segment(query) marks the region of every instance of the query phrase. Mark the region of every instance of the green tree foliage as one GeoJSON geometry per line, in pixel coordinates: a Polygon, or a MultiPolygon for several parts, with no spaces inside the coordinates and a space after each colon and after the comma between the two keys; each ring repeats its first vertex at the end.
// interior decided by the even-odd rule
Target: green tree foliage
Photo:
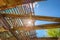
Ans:
{"type": "Polygon", "coordinates": [[[54,29],[48,29],[47,32],[48,36],[53,37],[60,37],[60,28],[56,28],[54,29]]]}

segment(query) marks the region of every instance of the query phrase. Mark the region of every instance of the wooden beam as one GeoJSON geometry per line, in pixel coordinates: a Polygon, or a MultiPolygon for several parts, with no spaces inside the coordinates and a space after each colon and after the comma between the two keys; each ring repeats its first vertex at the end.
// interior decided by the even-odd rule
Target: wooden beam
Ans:
{"type": "MultiPolygon", "coordinates": [[[[41,16],[31,15],[31,18],[35,20],[39,20],[46,21],[56,22],[60,22],[60,18],[58,17],[53,17],[45,16],[41,16]]],[[[30,15],[23,15],[11,14],[0,14],[5,17],[17,18],[23,18],[21,19],[26,18],[30,18],[30,15]]]]}
{"type": "Polygon", "coordinates": [[[51,29],[56,28],[60,28],[60,23],[52,23],[54,24],[50,24],[38,25],[34,27],[35,30],[42,29],[51,29]]]}
{"type": "MultiPolygon", "coordinates": [[[[27,27],[27,28],[23,26],[18,27],[14,27],[14,30],[23,30],[28,29],[26,30],[31,30],[31,28],[35,30],[46,29],[58,28],[60,28],[60,23],[52,23],[54,24],[50,24],[38,25],[31,27],[27,27]]],[[[4,30],[7,31],[9,30],[4,30]]]]}
{"type": "MultiPolygon", "coordinates": [[[[56,37],[44,37],[36,38],[38,37],[32,38],[27,37],[29,38],[27,38],[26,36],[26,39],[21,38],[23,39],[21,40],[58,40],[60,38],[56,37]]],[[[16,40],[15,37],[11,36],[13,37],[11,37],[6,40],[16,40]]],[[[0,39],[4,39],[5,38],[0,38],[0,39]]]]}
{"type": "MultiPolygon", "coordinates": [[[[60,28],[60,23],[56,23],[52,24],[48,24],[42,25],[33,26],[32,28],[35,30],[46,29],[58,28],[60,28]]],[[[17,27],[14,29],[19,30],[26,30],[24,29],[28,30],[32,30],[31,29],[27,27],[28,28],[24,27],[17,27]]]]}
{"type": "MultiPolygon", "coordinates": [[[[27,38],[26,36],[26,39],[25,38],[24,40],[34,40],[58,40],[60,38],[56,37],[48,37],[36,38],[29,38],[27,39],[27,38]]],[[[10,39],[15,40],[17,40],[13,37],[8,39],[12,40],[10,39]]],[[[23,39],[22,37],[22,40],[23,39]]]]}
{"type": "Polygon", "coordinates": [[[36,20],[48,21],[53,22],[60,22],[60,18],[59,17],[55,17],[45,16],[32,16],[32,18],[34,18],[36,20]]]}
{"type": "Polygon", "coordinates": [[[40,38],[32,38],[35,40],[58,40],[58,38],[56,37],[44,37],[40,38]]]}

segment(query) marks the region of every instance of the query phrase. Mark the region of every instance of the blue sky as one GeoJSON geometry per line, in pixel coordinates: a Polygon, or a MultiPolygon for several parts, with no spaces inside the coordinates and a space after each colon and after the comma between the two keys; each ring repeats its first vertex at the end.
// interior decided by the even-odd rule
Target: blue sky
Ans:
{"type": "MultiPolygon", "coordinates": [[[[38,3],[36,6],[34,10],[35,11],[35,15],[48,16],[56,17],[60,17],[60,0],[46,0],[48,1],[38,2],[38,3]],[[37,7],[38,4],[39,6],[37,7]]],[[[46,34],[46,30],[37,30],[36,32],[38,37],[41,37],[46,36],[47,32],[46,34]]],[[[52,22],[40,21],[37,20],[35,24],[37,25],[42,24],[52,23],[52,22]]]]}

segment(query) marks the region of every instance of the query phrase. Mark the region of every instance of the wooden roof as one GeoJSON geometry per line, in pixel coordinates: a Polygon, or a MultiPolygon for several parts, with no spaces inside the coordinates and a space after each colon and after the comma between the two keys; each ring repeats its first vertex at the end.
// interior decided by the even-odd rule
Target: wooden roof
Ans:
{"type": "MultiPolygon", "coordinates": [[[[11,10],[12,14],[7,14],[2,12],[2,13],[0,13],[0,22],[1,22],[1,24],[3,24],[3,26],[0,28],[0,32],[9,31],[13,34],[14,37],[16,37],[17,40],[20,40],[19,34],[16,33],[15,31],[18,30],[20,31],[20,30],[26,30],[27,29],[28,31],[31,31],[33,29],[33,30],[39,30],[40,29],[60,28],[60,18],[59,17],[50,17],[50,16],[37,16],[37,15],[30,15],[30,14],[33,14],[30,12],[30,14],[27,14],[26,13],[24,14],[24,12],[25,10],[23,11],[22,9],[22,13],[23,13],[23,15],[20,14],[15,14],[11,10]],[[28,27],[27,28],[23,26],[21,26],[21,24],[19,22],[21,22],[20,20],[24,19],[24,18],[29,19],[31,17],[31,19],[35,21],[35,20],[50,21],[50,22],[56,22],[56,23],[52,23],[52,24],[44,24],[44,25],[33,25],[32,28],[31,27],[28,27]],[[18,22],[16,23],[16,21],[18,22]],[[14,24],[15,22],[16,24],[14,24]],[[11,28],[13,26],[13,28],[11,28]],[[19,19],[21,19],[19,20],[19,19]],[[18,19],[18,20],[17,20],[18,19]]],[[[0,1],[0,10],[3,10],[4,11],[5,9],[13,8],[16,7],[17,5],[23,5],[23,4],[27,4],[27,3],[34,3],[34,2],[38,2],[38,1],[44,1],[44,0],[2,0],[0,1]]],[[[33,38],[33,40],[57,40],[58,38],[33,38]]],[[[22,40],[27,40],[25,39],[26,37],[23,37],[22,40]]],[[[10,40],[13,40],[14,38],[10,39],[10,40]]],[[[17,11],[20,11],[22,8],[20,10],[17,10],[17,11]]],[[[28,38],[28,40],[31,40],[28,38]]],[[[15,12],[16,10],[14,11],[15,12]]],[[[20,8],[20,6],[19,7],[20,8]]],[[[9,13],[10,13],[10,12],[9,13]]]]}

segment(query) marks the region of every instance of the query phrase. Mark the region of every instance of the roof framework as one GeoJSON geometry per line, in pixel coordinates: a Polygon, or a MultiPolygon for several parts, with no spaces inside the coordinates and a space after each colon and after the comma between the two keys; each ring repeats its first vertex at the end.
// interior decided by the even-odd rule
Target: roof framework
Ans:
{"type": "MultiPolygon", "coordinates": [[[[33,3],[39,1],[45,1],[43,0],[7,0],[9,1],[5,0],[1,0],[0,4],[1,4],[0,7],[0,22],[2,25],[0,31],[1,32],[5,32],[5,31],[9,32],[7,31],[11,32],[12,35],[13,33],[13,38],[11,40],[15,39],[16,37],[16,40],[27,40],[31,40],[32,38],[31,39],[29,35],[28,37],[24,35],[24,33],[22,33],[20,36],[20,33],[15,32],[18,30],[21,31],[21,30],[28,31],[36,30],[43,29],[47,29],[56,28],[60,28],[60,18],[56,17],[42,16],[40,16],[34,15],[34,12],[33,3]],[[32,27],[27,27],[27,28],[23,26],[25,26],[23,22],[25,19],[30,19],[34,20],[33,25],[34,24],[32,27]],[[57,22],[52,24],[36,25],[34,23],[35,23],[35,20],[41,20],[46,21],[57,22]],[[24,5],[26,6],[27,4],[28,6],[25,10],[24,5]],[[31,3],[32,7],[32,8],[28,5],[31,5],[28,3],[31,3]],[[21,36],[21,35],[23,34],[24,36],[25,37],[21,36]],[[30,10],[27,9],[28,7],[29,9],[30,10]],[[23,37],[23,39],[21,38],[23,37]],[[1,3],[2,2],[2,5],[1,3]],[[23,21],[23,19],[24,19],[24,20],[23,21]],[[49,27],[48,28],[48,26],[49,26],[49,27]],[[2,29],[2,30],[1,31],[1,29],[2,29]],[[28,30],[26,30],[26,29],[27,29],[28,30]],[[26,38],[27,38],[28,39],[26,39],[26,38]]],[[[59,38],[38,38],[34,37],[33,40],[41,40],[39,39],[44,40],[49,40],[47,39],[53,40],[57,40],[59,38]]],[[[4,38],[3,40],[5,40],[4,38]]],[[[35,35],[34,34],[34,36],[35,36],[35,35]]]]}

